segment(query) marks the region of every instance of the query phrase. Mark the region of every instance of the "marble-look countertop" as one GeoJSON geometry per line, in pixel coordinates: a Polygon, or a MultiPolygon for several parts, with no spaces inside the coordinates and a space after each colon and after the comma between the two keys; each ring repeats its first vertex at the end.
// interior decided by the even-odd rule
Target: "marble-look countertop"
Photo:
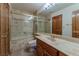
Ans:
{"type": "Polygon", "coordinates": [[[67,55],[72,56],[79,56],[79,44],[74,42],[69,41],[58,38],[55,38],[54,41],[52,37],[52,39],[46,38],[49,36],[47,35],[41,34],[38,36],[35,37],[37,38],[51,46],[60,51],[67,55]]]}

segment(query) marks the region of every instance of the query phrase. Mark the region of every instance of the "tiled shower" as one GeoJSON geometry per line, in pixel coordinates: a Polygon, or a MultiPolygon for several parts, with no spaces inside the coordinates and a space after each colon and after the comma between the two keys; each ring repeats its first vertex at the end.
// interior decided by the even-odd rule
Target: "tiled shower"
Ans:
{"type": "Polygon", "coordinates": [[[21,55],[25,56],[23,55],[30,56],[35,54],[33,52],[29,52],[25,51],[28,49],[26,49],[29,45],[28,46],[28,42],[34,40],[33,35],[33,29],[34,31],[33,26],[34,20],[37,20],[36,25],[38,26],[36,27],[37,29],[36,28],[37,32],[42,33],[50,33],[50,28],[49,24],[50,26],[50,22],[48,19],[47,21],[43,18],[38,17],[32,18],[31,19],[32,16],[27,15],[23,14],[20,12],[15,11],[15,12],[12,13],[11,27],[11,41],[10,45],[11,55],[15,55],[16,57],[16,55],[21,56],[21,55]]]}
{"type": "Polygon", "coordinates": [[[13,13],[12,15],[11,26],[11,54],[14,55],[22,55],[22,53],[23,52],[19,53],[20,51],[25,49],[25,46],[27,45],[27,41],[28,42],[31,40],[33,40],[32,34],[33,30],[33,25],[32,27],[33,22],[29,19],[31,17],[27,15],[20,14],[16,13],[18,14],[13,13]]]}

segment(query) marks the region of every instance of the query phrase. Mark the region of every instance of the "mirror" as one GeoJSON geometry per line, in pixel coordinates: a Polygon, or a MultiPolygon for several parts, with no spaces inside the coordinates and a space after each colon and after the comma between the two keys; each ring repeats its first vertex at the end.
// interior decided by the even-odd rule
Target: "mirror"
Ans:
{"type": "MultiPolygon", "coordinates": [[[[37,31],[41,33],[53,33],[53,34],[57,34],[57,35],[63,35],[63,36],[67,36],[67,37],[75,37],[75,38],[79,38],[79,7],[78,8],[79,4],[76,4],[74,3],[74,4],[72,3],[69,4],[70,6],[67,6],[68,7],[62,8],[62,10],[60,10],[58,9],[58,11],[54,11],[54,13],[51,11],[51,15],[50,16],[48,15],[49,17],[52,17],[50,18],[50,21],[46,21],[46,20],[44,20],[44,18],[38,18],[38,20],[40,20],[40,21],[37,21],[37,31]],[[62,15],[62,16],[60,16],[60,19],[58,20],[59,17],[58,17],[59,15],[62,15]],[[59,22],[61,18],[62,19],[61,22],[59,22]],[[56,20],[54,20],[55,18],[56,20]],[[59,23],[61,23],[61,25],[59,23]],[[56,24],[56,23],[58,23],[56,24]],[[48,26],[48,25],[50,25],[48,26]],[[55,25],[53,26],[53,25],[55,25]],[[57,17],[56,17],[57,16],[57,17]],[[53,17],[54,17],[54,18],[53,17]],[[44,21],[43,20],[44,20],[44,21]]],[[[50,10],[48,10],[50,12],[50,10],[54,10],[51,8],[50,10]]],[[[56,7],[58,7],[57,5],[56,7]]],[[[62,4],[63,5],[63,4],[62,4]]],[[[68,5],[68,4],[67,4],[68,5]]]]}

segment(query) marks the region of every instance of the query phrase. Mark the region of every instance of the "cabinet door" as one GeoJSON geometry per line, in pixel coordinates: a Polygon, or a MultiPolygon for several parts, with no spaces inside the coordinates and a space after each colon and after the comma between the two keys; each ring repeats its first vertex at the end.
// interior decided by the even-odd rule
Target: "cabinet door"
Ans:
{"type": "Polygon", "coordinates": [[[0,31],[1,34],[1,40],[0,44],[1,42],[1,47],[0,52],[1,50],[1,55],[8,55],[9,53],[9,5],[7,3],[3,3],[2,5],[1,3],[1,17],[0,21],[2,22],[0,22],[1,28],[0,26],[1,32],[0,31]]]}
{"type": "Polygon", "coordinates": [[[44,50],[43,56],[51,56],[48,52],[44,50]]]}
{"type": "Polygon", "coordinates": [[[43,52],[44,54],[42,47],[39,45],[37,45],[37,55],[39,56],[43,56],[43,52]]]}
{"type": "Polygon", "coordinates": [[[43,56],[43,49],[40,44],[42,43],[37,39],[37,43],[36,52],[38,56],[43,56]]]}
{"type": "Polygon", "coordinates": [[[59,52],[59,56],[67,56],[67,55],[61,52],[59,52]]]}
{"type": "Polygon", "coordinates": [[[57,56],[57,52],[59,52],[54,48],[48,45],[47,46],[45,50],[49,53],[49,55],[53,56],[57,56]]]}

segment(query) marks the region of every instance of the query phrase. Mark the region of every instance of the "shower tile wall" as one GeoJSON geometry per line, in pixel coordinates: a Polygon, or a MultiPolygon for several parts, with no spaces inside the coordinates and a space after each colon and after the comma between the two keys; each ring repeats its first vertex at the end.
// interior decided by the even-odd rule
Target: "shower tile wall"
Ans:
{"type": "Polygon", "coordinates": [[[16,53],[21,50],[26,48],[27,44],[30,40],[33,40],[32,33],[33,29],[32,25],[32,21],[29,20],[29,16],[20,15],[12,14],[13,16],[11,22],[11,51],[12,55],[16,53]]]}

